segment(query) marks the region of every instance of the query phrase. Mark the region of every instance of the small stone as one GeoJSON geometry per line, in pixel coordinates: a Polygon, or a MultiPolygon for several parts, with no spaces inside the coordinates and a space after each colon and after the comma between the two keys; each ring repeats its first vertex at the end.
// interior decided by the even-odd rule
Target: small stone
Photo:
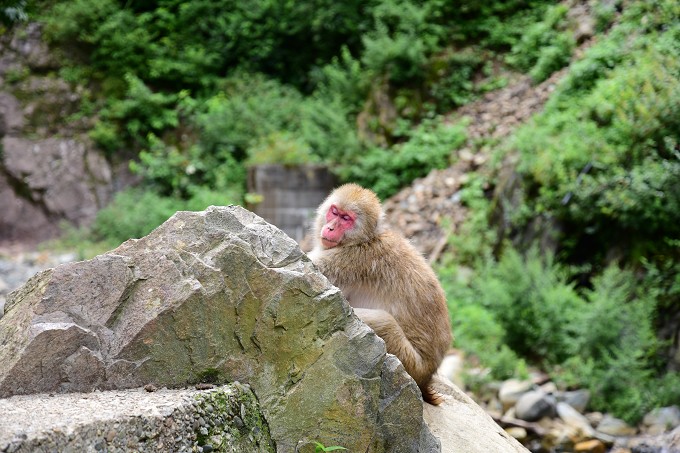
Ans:
{"type": "Polygon", "coordinates": [[[584,413],[587,406],[590,400],[590,391],[583,389],[579,390],[564,392],[562,396],[563,400],[575,409],[581,413],[584,413]]]}
{"type": "Polygon", "coordinates": [[[601,441],[596,439],[580,442],[574,445],[574,453],[605,453],[607,447],[601,441]]]}
{"type": "Polygon", "coordinates": [[[516,417],[522,420],[531,422],[536,421],[544,417],[553,417],[555,414],[555,402],[553,397],[540,390],[535,391],[531,391],[524,394],[520,397],[515,406],[516,417]]]}
{"type": "Polygon", "coordinates": [[[527,438],[527,432],[525,428],[519,427],[510,427],[505,429],[506,432],[511,436],[516,439],[520,441],[527,438]]]}
{"type": "Polygon", "coordinates": [[[597,425],[597,431],[606,434],[613,436],[632,436],[636,434],[636,429],[630,426],[624,421],[620,419],[613,417],[609,415],[605,415],[602,421],[597,425]]]}
{"type": "Polygon", "coordinates": [[[657,435],[670,430],[680,425],[680,408],[677,406],[668,406],[670,407],[657,408],[645,415],[642,422],[647,428],[646,430],[649,435],[657,435]]]}
{"type": "Polygon", "coordinates": [[[603,412],[599,412],[595,411],[597,412],[590,412],[585,414],[585,416],[592,426],[597,426],[602,420],[604,416],[603,412]]]}
{"type": "Polygon", "coordinates": [[[539,386],[540,390],[547,394],[554,394],[558,392],[557,386],[554,382],[550,381],[539,386]]]}
{"type": "Polygon", "coordinates": [[[439,366],[438,373],[444,376],[462,388],[464,388],[463,373],[463,358],[461,354],[455,353],[446,355],[442,361],[441,365],[439,366]]]}
{"type": "Polygon", "coordinates": [[[108,443],[110,443],[114,440],[116,435],[116,431],[114,430],[110,430],[107,434],[105,438],[108,443]]]}
{"type": "Polygon", "coordinates": [[[195,385],[196,390],[205,390],[214,389],[215,387],[215,385],[214,384],[204,383],[200,383],[195,385]]]}
{"type": "Polygon", "coordinates": [[[515,405],[521,396],[532,388],[533,385],[531,381],[522,381],[515,379],[511,379],[503,382],[499,391],[499,399],[505,408],[515,405]]]}
{"type": "Polygon", "coordinates": [[[144,386],[144,390],[148,392],[155,392],[157,389],[157,387],[152,384],[148,384],[144,386]]]}
{"type": "Polygon", "coordinates": [[[239,429],[244,427],[244,423],[242,419],[238,416],[235,416],[233,420],[235,425],[239,428],[239,429]]]}
{"type": "Polygon", "coordinates": [[[587,418],[567,403],[563,402],[557,402],[556,409],[559,416],[567,425],[575,429],[588,436],[592,437],[595,433],[587,418]]]}

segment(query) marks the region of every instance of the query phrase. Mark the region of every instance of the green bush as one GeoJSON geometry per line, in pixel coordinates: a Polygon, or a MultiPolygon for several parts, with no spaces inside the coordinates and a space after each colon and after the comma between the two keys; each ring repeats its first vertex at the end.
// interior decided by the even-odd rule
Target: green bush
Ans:
{"type": "Polygon", "coordinates": [[[626,247],[631,258],[656,250],[659,238],[676,238],[680,236],[678,217],[680,191],[676,183],[680,162],[677,146],[680,141],[680,63],[677,56],[680,26],[676,24],[660,29],[652,28],[649,35],[630,34],[631,22],[624,22],[611,32],[610,36],[589,50],[582,61],[577,63],[540,115],[516,133],[513,145],[521,153],[519,168],[524,178],[527,203],[521,210],[527,219],[539,214],[553,217],[562,223],[564,236],[570,236],[570,242],[562,242],[563,252],[577,261],[583,256],[601,256],[614,248],[626,247]],[[627,248],[635,241],[636,247],[627,248]]]}
{"type": "Polygon", "coordinates": [[[654,332],[654,316],[658,302],[646,291],[642,291],[643,286],[636,283],[635,275],[612,266],[593,281],[594,288],[584,294],[588,303],[574,320],[575,335],[573,345],[573,356],[565,362],[562,373],[558,373],[558,379],[563,379],[566,384],[584,386],[590,389],[593,395],[591,405],[594,410],[608,410],[632,423],[636,422],[648,411],[655,406],[673,404],[673,398],[680,394],[680,390],[671,390],[668,384],[680,382],[677,376],[671,373],[667,374],[655,364],[655,357],[661,345],[654,332]]]}
{"type": "Polygon", "coordinates": [[[465,52],[458,52],[450,51],[433,59],[429,64],[430,80],[428,87],[429,94],[437,105],[437,111],[446,112],[471,101],[475,96],[473,78],[477,71],[482,67],[483,59],[479,52],[475,49],[465,52]]]}
{"type": "Polygon", "coordinates": [[[470,355],[477,357],[482,365],[490,369],[491,377],[497,379],[505,379],[522,374],[525,367],[524,361],[505,344],[506,338],[506,331],[493,312],[479,303],[476,298],[477,294],[466,282],[462,281],[459,275],[464,268],[453,265],[438,268],[439,277],[446,292],[455,346],[470,355]]]}
{"type": "Polygon", "coordinates": [[[476,281],[481,303],[493,312],[506,330],[506,341],[509,347],[523,357],[528,357],[534,361],[554,364],[562,362],[574,352],[570,347],[574,334],[572,321],[583,309],[584,304],[572,285],[568,283],[561,268],[550,259],[545,263],[535,249],[530,251],[525,259],[515,249],[507,249],[497,264],[492,264],[484,270],[483,277],[476,281]]]}
{"type": "Polygon", "coordinates": [[[141,189],[129,189],[118,193],[111,204],[99,211],[92,227],[94,236],[98,239],[119,243],[131,238],[141,238],[149,233],[180,209],[180,204],[177,200],[161,197],[150,191],[145,191],[141,189]]]}
{"type": "Polygon", "coordinates": [[[178,95],[153,92],[143,81],[133,74],[125,74],[124,79],[126,86],[125,95],[121,98],[110,98],[106,106],[101,109],[98,123],[90,133],[90,137],[101,147],[111,153],[122,148],[128,143],[132,143],[142,147],[147,144],[146,139],[149,133],[157,134],[169,129],[176,128],[179,124],[179,118],[177,108],[177,101],[187,93],[179,93],[178,95]]]}
{"type": "MultiPolygon", "coordinates": [[[[439,269],[439,275],[447,295],[457,346],[478,357],[482,365],[488,367],[495,378],[506,378],[519,372],[525,366],[520,358],[551,371],[554,379],[563,386],[589,388],[592,393],[591,407],[595,410],[608,411],[635,424],[650,408],[673,404],[680,392],[676,386],[680,380],[676,374],[667,372],[664,364],[658,362],[658,355],[664,344],[655,336],[654,323],[658,304],[668,292],[653,291],[639,281],[632,272],[611,266],[593,281],[593,289],[578,291],[569,281],[570,273],[553,261],[540,258],[535,250],[523,256],[512,248],[506,248],[500,260],[489,259],[470,274],[461,279],[460,267],[450,264],[439,269]]],[[[656,280],[652,287],[659,287],[656,280]]]]}
{"type": "Polygon", "coordinates": [[[568,7],[562,3],[548,8],[544,20],[533,24],[528,27],[520,40],[513,45],[511,53],[506,58],[508,63],[524,71],[528,71],[534,81],[539,82],[543,81],[553,73],[568,64],[570,57],[575,45],[571,32],[567,28],[567,18],[568,7]]]}
{"type": "Polygon", "coordinates": [[[362,36],[363,49],[361,61],[367,69],[377,75],[387,74],[390,80],[398,84],[422,78],[428,57],[436,48],[442,31],[438,26],[428,20],[428,11],[417,3],[409,0],[382,0],[372,10],[372,14],[374,23],[372,29],[362,36]]]}
{"type": "Polygon", "coordinates": [[[197,122],[202,132],[201,146],[211,153],[221,149],[229,149],[238,156],[246,156],[250,147],[272,134],[287,133],[295,135],[298,140],[307,144],[313,154],[327,161],[341,160],[355,149],[358,145],[353,125],[349,121],[344,106],[337,100],[313,97],[305,98],[295,89],[257,74],[246,74],[228,79],[223,93],[207,100],[205,112],[199,115],[197,122]]]}
{"type": "Polygon", "coordinates": [[[148,148],[140,153],[140,162],[133,167],[162,194],[186,197],[193,186],[203,186],[222,191],[232,189],[245,190],[246,163],[278,163],[285,164],[342,161],[346,156],[356,154],[357,139],[342,104],[314,97],[304,97],[295,89],[258,74],[242,74],[223,81],[224,91],[210,98],[200,106],[192,101],[193,128],[199,137],[194,145],[170,144],[153,135],[147,135],[148,148]]]}
{"type": "Polygon", "coordinates": [[[132,188],[117,193],[113,201],[106,207],[99,211],[92,226],[91,237],[113,244],[119,244],[130,238],[140,238],[148,234],[154,229],[171,217],[176,211],[183,210],[200,211],[211,205],[229,205],[240,201],[236,194],[211,191],[207,189],[196,189],[188,200],[161,196],[152,191],[139,188],[132,188]]]}
{"type": "Polygon", "coordinates": [[[311,147],[301,139],[288,133],[274,133],[270,135],[262,138],[249,150],[248,165],[275,164],[280,164],[288,166],[316,163],[320,163],[320,157],[312,152],[311,147]]]}
{"type": "Polygon", "coordinates": [[[0,23],[10,26],[16,23],[24,22],[28,19],[28,15],[26,11],[27,7],[27,0],[7,0],[0,9],[0,23]]]}
{"type": "MultiPolygon", "coordinates": [[[[454,234],[449,235],[448,243],[454,251],[455,259],[458,263],[475,268],[480,267],[492,256],[493,248],[496,243],[497,237],[496,231],[490,224],[489,219],[490,203],[485,194],[485,187],[489,188],[489,181],[485,178],[478,174],[471,174],[467,181],[462,186],[456,195],[460,197],[461,206],[467,209],[467,216],[465,221],[454,234]]],[[[448,228],[444,220],[443,228],[445,232],[448,228]]]]}

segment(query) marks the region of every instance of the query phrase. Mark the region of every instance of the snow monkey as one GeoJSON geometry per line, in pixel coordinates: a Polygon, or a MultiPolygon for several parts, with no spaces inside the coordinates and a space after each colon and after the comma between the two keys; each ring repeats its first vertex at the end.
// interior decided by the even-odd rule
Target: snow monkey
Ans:
{"type": "Polygon", "coordinates": [[[425,401],[437,405],[443,401],[443,396],[430,387],[431,379],[441,362],[452,341],[449,316],[444,293],[435,274],[425,260],[407,240],[385,226],[381,204],[374,192],[354,184],[346,184],[334,190],[319,207],[313,231],[314,248],[308,255],[324,275],[341,290],[359,318],[371,327],[386,343],[387,352],[396,355],[419,386],[425,401]]]}

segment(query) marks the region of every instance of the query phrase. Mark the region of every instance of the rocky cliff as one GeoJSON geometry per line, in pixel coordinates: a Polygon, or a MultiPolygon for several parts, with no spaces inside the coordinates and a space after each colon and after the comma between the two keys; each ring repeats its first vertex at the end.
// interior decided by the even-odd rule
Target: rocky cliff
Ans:
{"type": "Polygon", "coordinates": [[[124,169],[116,170],[92,145],[86,133],[92,125],[77,115],[82,94],[82,87],[72,86],[54,75],[58,66],[55,58],[42,40],[40,25],[33,23],[11,33],[0,34],[0,213],[0,244],[11,242],[33,243],[54,237],[58,234],[60,221],[66,221],[76,225],[84,225],[92,220],[99,209],[109,202],[117,185],[122,185],[127,173],[124,169]]]}

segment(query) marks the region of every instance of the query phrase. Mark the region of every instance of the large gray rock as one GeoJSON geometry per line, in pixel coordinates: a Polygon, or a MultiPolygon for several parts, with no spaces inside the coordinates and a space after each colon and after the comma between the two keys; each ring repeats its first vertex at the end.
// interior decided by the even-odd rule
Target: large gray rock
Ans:
{"type": "Polygon", "coordinates": [[[0,400],[0,451],[16,453],[105,451],[116,452],[134,451],[139,452],[188,452],[212,449],[234,453],[271,452],[275,450],[257,400],[247,386],[230,384],[225,386],[205,391],[163,389],[150,394],[141,389],[88,393],[22,395],[0,400]]]}
{"type": "Polygon", "coordinates": [[[150,383],[160,386],[181,386],[202,381],[248,383],[257,397],[278,451],[312,452],[316,441],[329,445],[341,445],[352,451],[439,451],[439,446],[423,421],[420,391],[395,357],[386,354],[383,341],[355,317],[340,293],[317,271],[292,239],[250,212],[238,207],[212,208],[200,213],[179,212],[149,235],[139,240],[130,240],[113,251],[84,262],[65,264],[38,274],[9,296],[0,323],[0,397],[41,392],[72,392],[139,387],[150,383]]]}

